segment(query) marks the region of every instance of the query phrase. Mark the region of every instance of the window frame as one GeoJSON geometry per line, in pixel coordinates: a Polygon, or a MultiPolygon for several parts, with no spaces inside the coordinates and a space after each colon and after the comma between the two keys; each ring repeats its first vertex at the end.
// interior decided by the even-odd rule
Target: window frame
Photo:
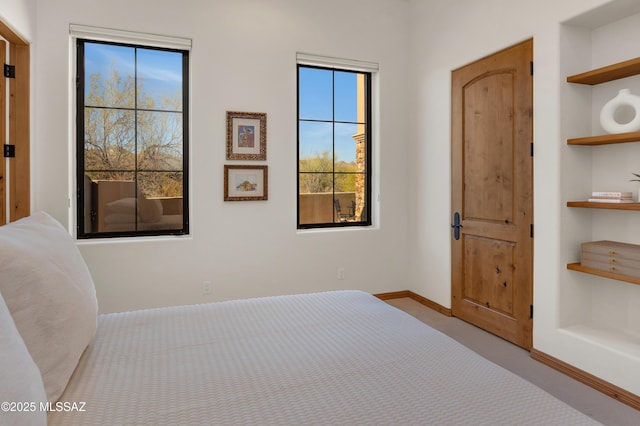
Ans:
{"type": "MultiPolygon", "coordinates": [[[[350,61],[342,60],[334,65],[334,60],[326,64],[319,64],[312,60],[313,56],[298,54],[298,62],[296,68],[296,105],[297,117],[296,174],[297,226],[298,230],[326,228],[367,227],[372,225],[372,205],[371,201],[372,187],[372,86],[373,70],[364,70],[357,67],[342,66],[342,64],[357,65],[357,61],[350,61]],[[335,124],[346,123],[335,119],[334,115],[331,120],[320,120],[300,119],[300,68],[319,69],[334,72],[347,72],[365,75],[364,87],[365,105],[365,170],[364,174],[365,178],[364,198],[366,207],[364,220],[358,221],[337,221],[335,206],[332,210],[334,221],[325,223],[301,223],[300,196],[300,125],[302,121],[330,122],[334,127],[332,139],[332,174],[335,182],[335,124]]],[[[335,111],[335,87],[332,83],[332,107],[335,111]]],[[[335,201],[335,185],[332,189],[333,199],[335,201]]],[[[321,62],[326,62],[326,58],[322,58],[321,62]]]]}
{"type": "MultiPolygon", "coordinates": [[[[76,89],[75,93],[76,123],[76,239],[92,240],[104,238],[124,238],[154,236],[174,236],[189,235],[189,146],[190,124],[189,114],[190,82],[190,44],[182,43],[181,39],[173,39],[157,36],[147,36],[142,34],[123,32],[112,30],[104,30],[104,37],[94,37],[90,27],[72,26],[71,31],[80,34],[74,38],[76,58],[76,89]],[[180,53],[182,57],[182,196],[182,227],[178,229],[167,229],[97,232],[85,232],[85,187],[84,183],[85,173],[85,83],[86,79],[84,63],[84,47],[86,43],[110,45],[141,49],[180,53]],[[157,37],[159,41],[156,45],[148,37],[157,37]],[[125,36],[119,38],[120,33],[125,36]]],[[[136,107],[131,110],[135,113],[146,110],[136,107]]],[[[135,167],[134,174],[146,172],[135,167]]],[[[138,184],[135,188],[136,200],[138,192],[138,184]]],[[[98,35],[102,29],[97,29],[98,35]]]]}

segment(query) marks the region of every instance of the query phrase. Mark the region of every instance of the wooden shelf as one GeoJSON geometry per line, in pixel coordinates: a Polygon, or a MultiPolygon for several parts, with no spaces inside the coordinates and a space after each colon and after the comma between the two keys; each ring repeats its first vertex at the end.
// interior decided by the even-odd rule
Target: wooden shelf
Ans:
{"type": "Polygon", "coordinates": [[[624,275],[613,273],[606,271],[596,269],[584,267],[579,263],[571,263],[567,265],[567,269],[607,278],[626,282],[638,285],[640,285],[640,278],[624,275]]]}
{"type": "Polygon", "coordinates": [[[595,136],[567,139],[567,145],[575,145],[592,146],[614,144],[634,142],[640,142],[640,132],[628,132],[630,133],[611,134],[595,136]]]}
{"type": "Polygon", "coordinates": [[[581,84],[594,85],[611,81],[635,75],[640,74],[640,58],[636,58],[630,60],[607,66],[571,76],[567,77],[567,82],[581,84]]]}
{"type": "Polygon", "coordinates": [[[640,203],[605,203],[599,202],[577,201],[571,201],[567,202],[567,207],[588,208],[600,209],[623,210],[640,211],[640,203]]]}

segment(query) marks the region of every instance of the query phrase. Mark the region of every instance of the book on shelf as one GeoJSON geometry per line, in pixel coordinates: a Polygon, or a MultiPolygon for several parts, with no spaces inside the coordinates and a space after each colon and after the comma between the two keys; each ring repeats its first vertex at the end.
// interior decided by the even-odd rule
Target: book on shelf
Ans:
{"type": "Polygon", "coordinates": [[[590,202],[609,203],[634,203],[634,200],[631,198],[590,198],[586,201],[590,202]]]}
{"type": "Polygon", "coordinates": [[[633,197],[633,193],[628,191],[593,191],[590,198],[599,199],[623,199],[627,198],[631,199],[633,197]]]}

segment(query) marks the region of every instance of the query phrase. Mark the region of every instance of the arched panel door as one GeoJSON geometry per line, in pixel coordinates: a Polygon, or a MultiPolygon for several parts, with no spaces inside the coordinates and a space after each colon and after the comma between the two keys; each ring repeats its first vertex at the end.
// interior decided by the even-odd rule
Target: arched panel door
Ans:
{"type": "Polygon", "coordinates": [[[532,147],[533,119],[532,83],[532,39],[468,65],[452,72],[452,265],[452,312],[456,316],[528,349],[532,347],[533,253],[533,170],[532,147]]]}

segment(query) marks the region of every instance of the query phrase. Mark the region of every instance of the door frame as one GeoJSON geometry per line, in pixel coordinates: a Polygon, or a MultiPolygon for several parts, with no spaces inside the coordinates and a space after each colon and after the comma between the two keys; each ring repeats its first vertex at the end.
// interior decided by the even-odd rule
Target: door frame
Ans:
{"type": "MultiPolygon", "coordinates": [[[[30,44],[8,25],[0,20],[0,34],[9,44],[9,64],[15,65],[15,78],[11,78],[8,90],[10,95],[9,108],[10,113],[8,123],[10,140],[3,143],[14,145],[15,149],[15,157],[9,159],[9,194],[10,206],[6,207],[0,216],[0,225],[7,222],[6,212],[10,223],[30,214],[30,59],[30,44]]],[[[0,106],[0,112],[6,116],[5,103],[3,99],[0,106]]],[[[0,171],[0,179],[4,185],[5,172],[4,167],[0,171]]],[[[3,155],[0,161],[6,161],[3,155]]],[[[1,140],[5,140],[4,132],[1,140]]]]}

